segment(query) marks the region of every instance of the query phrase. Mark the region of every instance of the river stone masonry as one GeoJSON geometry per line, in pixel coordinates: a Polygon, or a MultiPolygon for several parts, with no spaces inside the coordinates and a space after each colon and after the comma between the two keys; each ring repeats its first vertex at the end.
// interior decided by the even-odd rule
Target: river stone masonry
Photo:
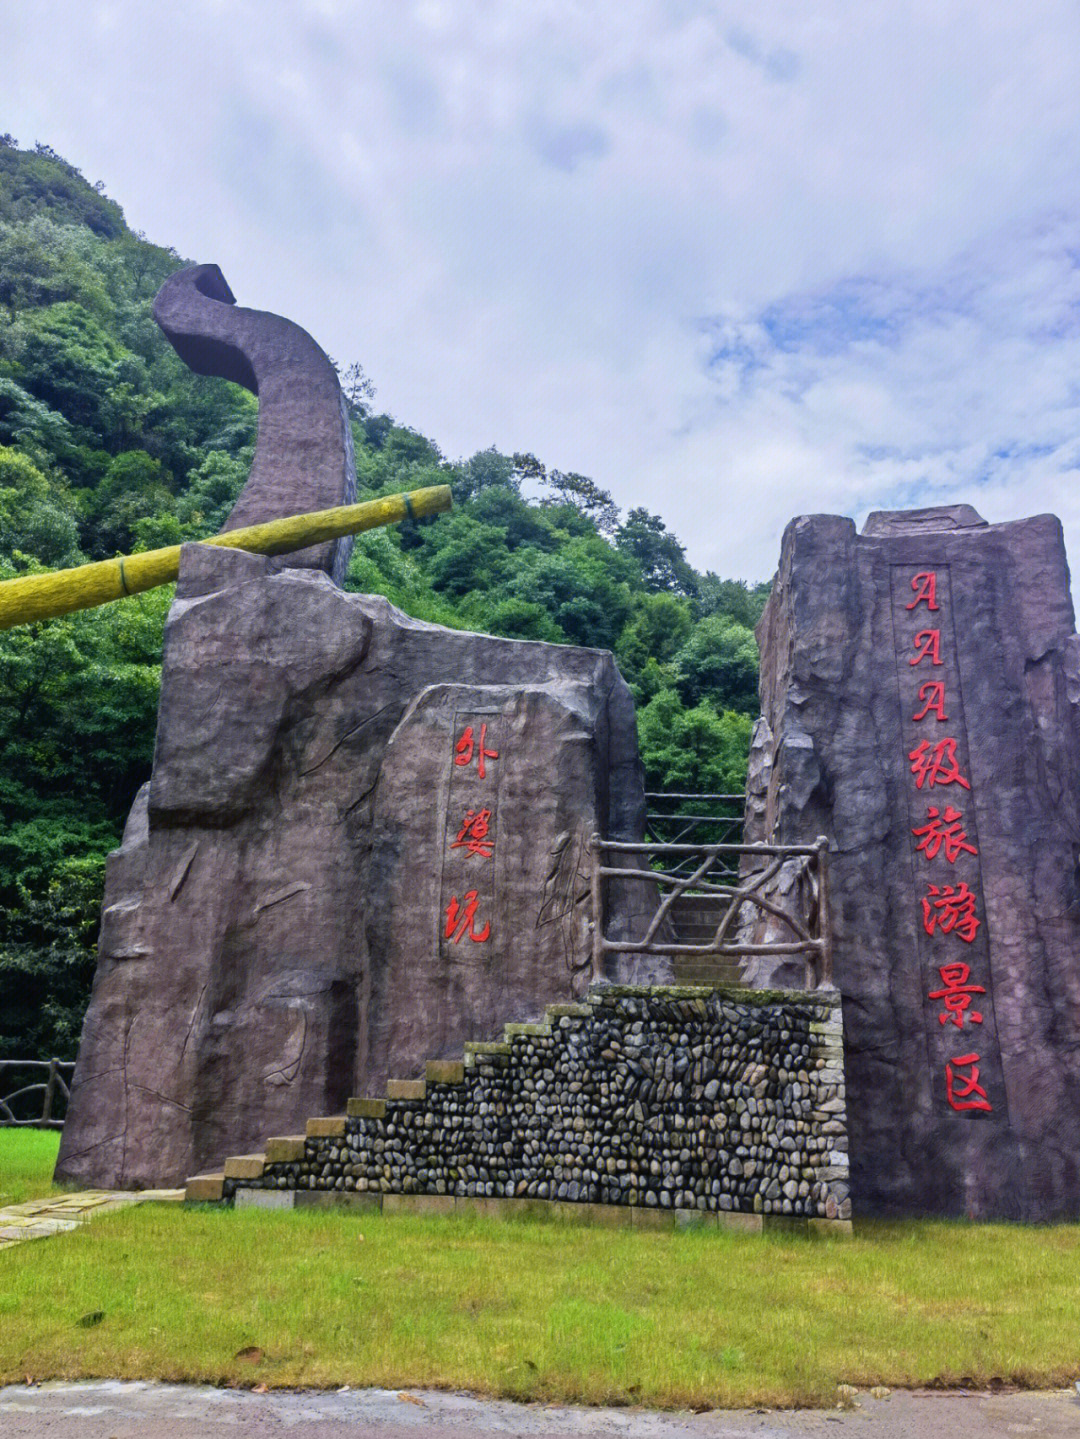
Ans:
{"type": "Polygon", "coordinates": [[[544,1200],[583,1205],[846,1221],[851,1217],[840,999],[834,992],[770,992],[731,987],[602,986],[591,989],[586,1002],[550,1006],[542,1023],[506,1025],[502,1042],[466,1044],[463,1062],[431,1062],[426,1081],[389,1080],[385,1098],[350,1100],[347,1115],[310,1120],[305,1136],[269,1139],[264,1153],[228,1159],[223,1174],[189,1180],[189,1199],[221,1199],[270,1207],[404,1195],[446,1197],[445,1204],[493,1199],[544,1200]]]}

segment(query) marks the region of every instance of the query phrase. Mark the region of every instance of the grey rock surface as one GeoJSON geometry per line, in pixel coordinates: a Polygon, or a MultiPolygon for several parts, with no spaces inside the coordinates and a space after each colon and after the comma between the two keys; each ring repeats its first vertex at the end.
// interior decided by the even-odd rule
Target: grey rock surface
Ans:
{"type": "Polygon", "coordinates": [[[390,737],[374,797],[369,897],[365,917],[368,951],[400,956],[392,971],[383,969],[370,996],[369,1063],[377,1073],[416,1073],[426,1058],[459,1057],[464,1040],[475,1038],[476,1017],[490,1005],[507,1014],[534,1009],[549,977],[558,977],[560,991],[579,994],[591,978],[589,922],[589,839],[601,827],[600,798],[594,778],[594,743],[601,699],[592,685],[572,682],[556,687],[440,683],[420,690],[390,737]],[[411,996],[409,1006],[392,1003],[392,989],[411,996]]]}
{"type": "MultiPolygon", "coordinates": [[[[109,860],[97,975],[82,1037],[57,1177],[108,1187],[170,1184],[276,1135],[298,1132],[308,1117],[341,1112],[349,1095],[377,1092],[387,1076],[408,1077],[425,1059],[580,993],[584,974],[584,843],[595,828],[619,838],[640,838],[645,808],[632,698],[608,653],[455,632],[410,619],[381,598],[344,593],[319,571],[282,568],[242,552],[187,545],[166,635],[153,776],[133,806],[121,848],[109,860]]],[[[614,956],[609,979],[670,978],[666,965],[620,964],[614,956]]],[[[637,921],[615,898],[611,933],[628,932],[637,921]]]]}
{"type": "Polygon", "coordinates": [[[920,1212],[1039,1220],[1080,1215],[1080,734],[1077,721],[1077,642],[1060,524],[1052,515],[988,526],[967,506],[941,512],[877,516],[861,536],[848,519],[806,516],[788,526],[773,592],[761,622],[763,727],[757,732],[753,837],[800,843],[830,837],[837,982],[843,994],[853,1204],[856,1214],[920,1212]]]}
{"type": "MultiPolygon", "coordinates": [[[[351,423],[333,364],[305,330],[281,316],[239,307],[218,266],[198,265],[176,272],[162,286],[154,302],[153,316],[181,358],[198,374],[225,377],[259,396],[258,441],[248,480],[223,529],[229,530],[278,518],[350,503],[357,497],[351,423]]],[[[278,568],[313,568],[326,570],[340,583],[344,577],[352,544],[351,536],[287,555],[271,563],[278,568]]]]}

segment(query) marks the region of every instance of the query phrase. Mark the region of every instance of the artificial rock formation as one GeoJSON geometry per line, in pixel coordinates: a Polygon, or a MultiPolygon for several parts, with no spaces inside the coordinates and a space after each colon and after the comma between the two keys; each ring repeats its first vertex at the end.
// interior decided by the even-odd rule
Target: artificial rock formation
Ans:
{"type": "MultiPolygon", "coordinates": [[[[816,516],[794,520],[785,533],[779,572],[759,628],[763,714],[752,747],[748,838],[803,843],[830,836],[835,973],[843,998],[853,1201],[857,1212],[966,1214],[1040,1220],[1080,1214],[1080,819],[1080,659],[1060,525],[1052,516],[988,526],[967,506],[871,516],[861,535],[847,518],[816,516]]],[[[761,972],[760,984],[783,977],[761,972]]]]}
{"type": "MultiPolygon", "coordinates": [[[[408,618],[379,597],[346,594],[316,570],[274,570],[266,558],[194,545],[185,547],[177,595],[167,625],[153,776],[135,803],[120,850],[109,861],[96,981],[81,1043],[57,1176],[95,1185],[134,1186],[176,1182],[271,1133],[291,1133],[310,1115],[337,1112],[349,1097],[423,1070],[423,1063],[588,987],[587,843],[592,832],[639,837],[644,807],[632,698],[608,653],[455,632],[408,618]]],[[[665,978],[669,970],[613,963],[610,979],[665,978]]],[[[632,926],[634,916],[616,912],[610,924],[632,926]]]]}
{"type": "MultiPolygon", "coordinates": [[[[424,1062],[583,991],[591,978],[667,979],[671,967],[614,955],[607,976],[588,970],[588,841],[594,832],[632,841],[644,832],[644,799],[632,697],[608,653],[460,633],[410,619],[383,600],[339,590],[351,539],[272,559],[237,551],[185,545],[166,633],[153,775],[134,802],[121,847],[109,860],[95,983],[83,1031],[57,1169],[58,1178],[114,1188],[174,1183],[234,1151],[343,1107],[349,1096],[423,1069],[424,1062]]],[[[217,266],[195,266],[170,277],[155,300],[154,316],[182,358],[197,372],[233,379],[259,395],[259,432],[253,468],[225,529],[349,502],[356,492],[351,430],[334,367],[307,333],[279,316],[238,308],[217,266]]],[[[638,898],[611,888],[606,929],[615,938],[639,933],[638,898]]]]}
{"type": "MultiPolygon", "coordinates": [[[[228,531],[280,517],[351,503],[356,498],[356,477],[351,424],[333,364],[308,333],[284,317],[237,306],[229,286],[217,265],[196,265],[177,272],[164,283],[154,301],[154,318],[185,363],[198,374],[223,377],[244,387],[259,397],[258,441],[249,477],[223,528],[228,531]]],[[[342,582],[353,542],[345,537],[279,559],[274,567],[323,569],[342,582]]]]}

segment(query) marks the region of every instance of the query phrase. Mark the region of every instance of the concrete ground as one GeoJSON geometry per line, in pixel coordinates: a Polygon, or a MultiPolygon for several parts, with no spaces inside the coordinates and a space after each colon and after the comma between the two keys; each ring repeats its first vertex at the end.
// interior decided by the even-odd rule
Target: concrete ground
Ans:
{"type": "Polygon", "coordinates": [[[1075,1392],[998,1394],[894,1392],[883,1398],[858,1394],[857,1407],[841,1411],[717,1411],[706,1414],[661,1414],[636,1410],[530,1406],[427,1391],[251,1392],[200,1387],[110,1382],[0,1387],[0,1433],[7,1439],[235,1439],[269,1439],[294,1434],[311,1439],[501,1439],[739,1439],[985,1439],[1027,1434],[1042,1439],[1077,1439],[1080,1434],[1080,1395],[1075,1392]]]}
{"type": "Polygon", "coordinates": [[[131,1191],[90,1190],[44,1197],[0,1209],[0,1249],[19,1243],[67,1232],[102,1215],[130,1206],[151,1202],[183,1202],[184,1189],[131,1191]]]}

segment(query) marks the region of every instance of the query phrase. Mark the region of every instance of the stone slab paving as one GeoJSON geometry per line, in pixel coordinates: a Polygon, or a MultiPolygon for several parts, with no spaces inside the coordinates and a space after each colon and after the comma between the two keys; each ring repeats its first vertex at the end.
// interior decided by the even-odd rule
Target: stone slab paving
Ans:
{"type": "Polygon", "coordinates": [[[840,1411],[715,1411],[697,1414],[517,1404],[425,1390],[280,1391],[263,1394],[206,1387],[106,1381],[80,1384],[60,1383],[0,1388],[0,1431],[6,1439],[224,1439],[277,1439],[288,1434],[310,1439],[461,1439],[466,1436],[530,1439],[846,1439],[998,1439],[1027,1434],[1039,1439],[1074,1439],[1080,1432],[1080,1399],[1074,1391],[1006,1394],[895,1392],[882,1399],[859,1394],[856,1408],[840,1411]]]}
{"type": "Polygon", "coordinates": [[[21,1242],[68,1232],[99,1215],[146,1202],[182,1202],[184,1190],[162,1190],[124,1191],[88,1190],[61,1195],[51,1195],[0,1209],[0,1250],[21,1242]]]}

